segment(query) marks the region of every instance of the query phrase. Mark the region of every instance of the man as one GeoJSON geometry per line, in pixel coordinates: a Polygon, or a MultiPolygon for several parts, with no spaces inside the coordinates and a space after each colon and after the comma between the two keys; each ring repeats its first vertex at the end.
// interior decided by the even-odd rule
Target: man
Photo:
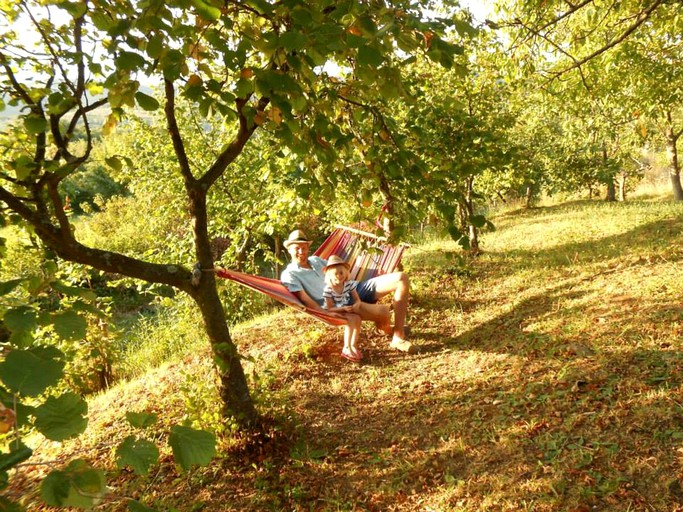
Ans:
{"type": "MultiPolygon", "coordinates": [[[[410,290],[408,276],[402,272],[394,272],[360,282],[357,290],[363,303],[374,303],[383,296],[393,293],[394,325],[392,329],[389,316],[379,314],[377,308],[363,308],[359,313],[364,320],[374,321],[380,330],[392,335],[391,347],[401,351],[412,353],[414,348],[412,344],[405,339],[405,321],[410,290]]],[[[324,282],[323,268],[327,264],[326,260],[316,256],[309,256],[311,242],[302,230],[293,230],[283,245],[290,254],[291,262],[282,273],[281,282],[307,306],[314,309],[322,309],[324,282]]]]}

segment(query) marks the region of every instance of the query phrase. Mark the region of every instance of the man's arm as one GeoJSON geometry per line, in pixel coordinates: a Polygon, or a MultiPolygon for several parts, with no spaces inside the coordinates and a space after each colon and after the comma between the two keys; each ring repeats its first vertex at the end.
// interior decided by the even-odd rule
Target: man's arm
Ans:
{"type": "Polygon", "coordinates": [[[324,309],[303,290],[300,291],[292,292],[304,305],[312,309],[319,310],[324,309]]]}

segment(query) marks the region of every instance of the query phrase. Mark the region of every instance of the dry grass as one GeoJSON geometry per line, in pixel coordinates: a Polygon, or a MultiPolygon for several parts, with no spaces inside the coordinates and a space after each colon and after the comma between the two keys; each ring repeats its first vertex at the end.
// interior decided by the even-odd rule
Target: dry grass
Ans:
{"type": "MultiPolygon", "coordinates": [[[[140,380],[116,388],[91,401],[91,426],[77,448],[109,468],[113,494],[102,510],[125,510],[125,496],[134,497],[159,510],[257,510],[586,511],[601,510],[664,511],[683,510],[683,395],[683,308],[683,205],[644,201],[621,204],[582,202],[503,214],[493,219],[499,230],[482,236],[484,254],[461,265],[455,245],[442,240],[416,248],[406,260],[414,283],[410,322],[419,353],[409,356],[390,351],[384,338],[365,333],[366,362],[356,366],[338,357],[342,334],[289,311],[256,320],[233,331],[237,343],[254,361],[247,368],[259,376],[254,385],[263,411],[276,420],[267,437],[248,440],[222,436],[222,455],[206,468],[180,475],[166,454],[151,476],[143,479],[114,470],[111,443],[128,435],[122,419],[125,409],[151,409],[163,415],[159,437],[170,423],[180,421],[189,403],[193,424],[216,428],[214,392],[208,352],[162,368],[140,380]]],[[[31,510],[40,510],[33,499],[25,499],[31,510]]]]}

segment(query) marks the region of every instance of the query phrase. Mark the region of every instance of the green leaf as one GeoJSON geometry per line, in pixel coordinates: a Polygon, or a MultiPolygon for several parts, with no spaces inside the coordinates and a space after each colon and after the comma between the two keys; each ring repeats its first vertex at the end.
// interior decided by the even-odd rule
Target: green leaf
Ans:
{"type": "Polygon", "coordinates": [[[197,12],[198,15],[206,20],[213,21],[220,19],[221,14],[221,10],[208,4],[201,0],[192,0],[192,4],[197,12]]]}
{"type": "Polygon", "coordinates": [[[0,282],[0,296],[5,295],[9,293],[14,290],[17,286],[26,279],[20,278],[4,282],[0,282]]]}
{"type": "Polygon", "coordinates": [[[244,78],[240,78],[235,85],[235,95],[240,98],[245,98],[254,91],[254,85],[252,81],[248,79],[244,78]]]}
{"type": "Polygon", "coordinates": [[[59,281],[55,281],[51,283],[51,287],[56,291],[62,294],[72,297],[78,297],[94,299],[97,296],[92,291],[87,289],[75,286],[70,286],[63,283],[59,281]]]}
{"type": "Polygon", "coordinates": [[[75,312],[71,310],[70,310],[52,315],[53,326],[55,331],[61,339],[69,341],[78,341],[84,339],[86,336],[87,324],[86,319],[75,312]]]}
{"type": "Polygon", "coordinates": [[[17,503],[14,502],[3,496],[0,496],[0,512],[24,512],[25,508],[17,503]]]}
{"type": "Polygon", "coordinates": [[[313,20],[312,15],[310,10],[303,5],[298,5],[291,10],[290,15],[293,22],[298,25],[305,28],[309,28],[313,20]]]}
{"type": "Polygon", "coordinates": [[[358,23],[362,31],[367,35],[374,35],[377,31],[377,27],[371,16],[367,15],[359,18],[358,23]]]}
{"type": "Polygon", "coordinates": [[[128,436],[117,448],[116,452],[117,456],[117,465],[120,469],[126,466],[130,466],[134,472],[140,475],[147,475],[151,466],[158,462],[159,454],[159,450],[155,444],[144,439],[138,439],[134,436],[128,436]]]}
{"type": "Polygon", "coordinates": [[[482,215],[471,215],[469,219],[469,223],[473,226],[477,228],[481,228],[486,225],[486,218],[482,215]]]}
{"type": "Polygon", "coordinates": [[[35,114],[30,114],[24,118],[24,125],[30,134],[36,134],[46,132],[48,125],[47,120],[43,116],[35,114]]]}
{"type": "Polygon", "coordinates": [[[383,63],[384,59],[383,55],[375,48],[368,46],[363,46],[358,49],[358,53],[357,58],[359,64],[364,66],[379,67],[383,63]]]}
{"type": "Polygon", "coordinates": [[[144,412],[126,411],[126,417],[127,421],[134,427],[143,429],[148,427],[156,423],[158,418],[156,414],[144,412]]]}
{"type": "Polygon", "coordinates": [[[127,502],[128,506],[128,507],[131,512],[157,512],[156,510],[146,506],[137,501],[133,500],[131,500],[127,502]]]}
{"type": "Polygon", "coordinates": [[[35,349],[31,350],[14,350],[8,354],[5,360],[0,363],[0,378],[8,388],[22,396],[36,396],[44,392],[47,388],[56,384],[63,375],[64,363],[56,360],[51,354],[46,354],[42,351],[35,349]]]}
{"type": "Polygon", "coordinates": [[[146,48],[147,55],[151,58],[155,59],[161,56],[163,49],[163,45],[164,41],[163,36],[158,34],[151,37],[148,42],[146,48]]]}
{"type": "Polygon", "coordinates": [[[83,2],[73,2],[63,1],[55,3],[57,6],[65,10],[74,18],[78,18],[82,16],[86,13],[87,8],[87,4],[83,2]]]}
{"type": "Polygon", "coordinates": [[[209,432],[176,425],[172,427],[169,441],[176,461],[184,470],[188,470],[194,465],[206,466],[214,455],[216,450],[215,446],[216,442],[214,435],[209,432]]]}
{"type": "Polygon", "coordinates": [[[153,97],[146,94],[142,92],[138,91],[135,95],[136,100],[142,109],[146,111],[154,111],[158,109],[160,105],[158,101],[153,97]]]}
{"type": "Polygon", "coordinates": [[[104,31],[108,31],[113,25],[113,21],[108,14],[102,10],[97,10],[93,9],[90,14],[91,19],[94,25],[100,30],[104,31]]]}
{"type": "Polygon", "coordinates": [[[300,50],[306,46],[307,40],[306,36],[300,32],[296,31],[290,31],[286,32],[280,36],[279,44],[287,50],[293,51],[294,50],[300,50]]]}
{"type": "Polygon", "coordinates": [[[42,500],[48,505],[55,506],[64,506],[66,500],[70,491],[70,482],[65,472],[57,470],[50,473],[42,482],[40,491],[42,500]]]}
{"type": "Polygon", "coordinates": [[[35,413],[35,427],[47,438],[54,441],[61,441],[78,435],[84,431],[87,425],[87,402],[73,392],[68,392],[58,397],[49,397],[43,404],[36,408],[35,413]]]}
{"type": "Polygon", "coordinates": [[[37,164],[34,162],[33,158],[26,155],[21,155],[12,163],[12,167],[14,168],[16,176],[18,180],[23,180],[27,178],[32,172],[38,168],[37,164]]]}
{"type": "Polygon", "coordinates": [[[41,483],[41,497],[47,505],[59,507],[75,507],[89,509],[100,502],[106,491],[106,485],[104,473],[91,467],[88,463],[82,460],[73,460],[65,470],[52,471],[41,483]]]}
{"type": "Polygon", "coordinates": [[[119,54],[115,60],[116,67],[122,70],[135,70],[143,68],[145,64],[145,60],[144,57],[137,53],[124,51],[119,54]]]}
{"type": "Polygon", "coordinates": [[[121,162],[118,157],[114,156],[110,157],[105,158],[105,162],[108,166],[117,171],[119,171],[123,168],[121,162]]]}

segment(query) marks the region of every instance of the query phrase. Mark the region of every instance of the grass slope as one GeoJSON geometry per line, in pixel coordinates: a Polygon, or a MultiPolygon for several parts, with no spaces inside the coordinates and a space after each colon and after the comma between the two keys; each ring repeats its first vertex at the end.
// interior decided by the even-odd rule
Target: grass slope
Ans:
{"type": "MultiPolygon", "coordinates": [[[[636,201],[622,204],[582,202],[503,214],[493,219],[498,229],[481,237],[484,254],[461,265],[456,245],[440,239],[415,248],[405,261],[414,283],[410,322],[420,353],[410,356],[388,350],[386,339],[364,332],[366,362],[356,366],[338,357],[342,334],[289,311],[255,320],[234,330],[236,342],[255,362],[248,368],[259,376],[254,384],[265,411],[278,420],[269,437],[255,441],[222,437],[222,455],[209,466],[184,475],[175,470],[167,453],[149,477],[140,479],[115,469],[111,444],[131,433],[122,419],[126,409],[160,412],[159,437],[170,423],[181,421],[188,405],[193,424],[217,428],[214,382],[208,352],[193,353],[181,363],[165,366],[138,380],[117,387],[91,401],[90,428],[79,444],[63,449],[92,457],[109,468],[112,496],[102,510],[125,510],[125,497],[132,496],[159,510],[359,510],[494,511],[683,510],[683,395],[683,308],[683,204],[636,201]]],[[[27,473],[21,488],[30,489],[33,473],[27,473]]],[[[30,508],[38,510],[29,492],[30,508]]]]}

